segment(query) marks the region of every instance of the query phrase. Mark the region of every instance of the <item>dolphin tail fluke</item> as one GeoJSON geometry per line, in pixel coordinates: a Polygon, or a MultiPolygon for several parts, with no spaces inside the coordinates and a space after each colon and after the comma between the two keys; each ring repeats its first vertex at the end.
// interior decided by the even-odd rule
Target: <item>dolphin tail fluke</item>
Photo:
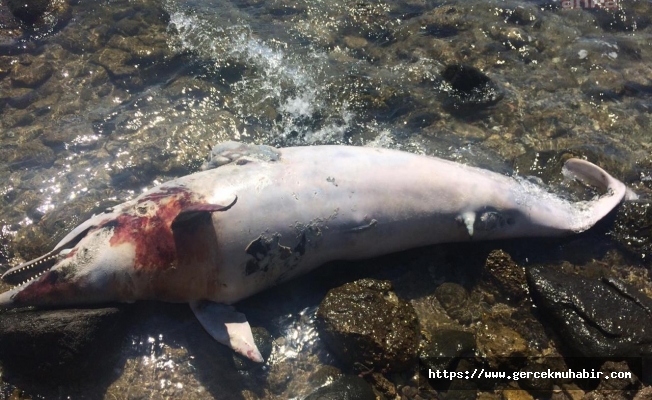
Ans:
{"type": "Polygon", "coordinates": [[[632,200],[637,198],[636,194],[625,186],[625,184],[611,176],[601,168],[587,161],[577,158],[573,158],[566,161],[563,168],[563,172],[565,176],[575,178],[586,184],[596,187],[606,193],[597,199],[587,203],[589,214],[589,218],[582,219],[580,223],[572,229],[576,232],[581,232],[590,228],[596,223],[608,214],[624,200],[632,200]]]}
{"type": "Polygon", "coordinates": [[[229,347],[238,353],[255,362],[264,362],[263,358],[254,341],[251,329],[245,315],[236,311],[232,306],[222,304],[208,301],[190,302],[191,308],[199,321],[206,331],[216,340],[220,343],[229,347]]]}

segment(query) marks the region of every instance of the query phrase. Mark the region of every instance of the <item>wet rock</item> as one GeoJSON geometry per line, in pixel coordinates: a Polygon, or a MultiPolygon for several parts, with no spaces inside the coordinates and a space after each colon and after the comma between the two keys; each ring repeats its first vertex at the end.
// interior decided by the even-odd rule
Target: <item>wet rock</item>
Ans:
{"type": "Polygon", "coordinates": [[[28,24],[34,24],[43,16],[50,6],[52,0],[33,0],[29,1],[21,0],[5,0],[12,14],[22,21],[28,24]]]}
{"type": "Polygon", "coordinates": [[[636,388],[639,384],[638,378],[634,375],[625,361],[616,362],[614,361],[607,361],[601,366],[600,370],[602,378],[596,390],[627,390],[636,388]],[[628,375],[631,375],[631,377],[624,378],[628,375]]]}
{"type": "Polygon", "coordinates": [[[435,296],[450,317],[462,324],[469,324],[477,319],[474,315],[478,314],[469,300],[468,292],[461,286],[454,283],[446,282],[437,287],[435,291],[435,296]]]}
{"type": "Polygon", "coordinates": [[[534,299],[549,319],[549,325],[555,330],[570,352],[587,357],[637,357],[652,354],[652,300],[628,285],[613,279],[595,280],[562,273],[542,267],[532,267],[527,269],[527,276],[534,299]]]}
{"type": "Polygon", "coordinates": [[[0,96],[4,97],[8,104],[13,107],[17,109],[24,109],[34,102],[38,98],[38,94],[34,89],[24,88],[15,88],[1,95],[0,96]]]}
{"type": "Polygon", "coordinates": [[[93,61],[104,67],[110,75],[117,77],[128,76],[134,74],[138,74],[138,70],[132,65],[127,64],[131,59],[130,54],[124,51],[112,48],[105,48],[94,54],[93,61]]]}
{"type": "Polygon", "coordinates": [[[633,201],[623,203],[618,209],[613,229],[610,235],[619,243],[634,254],[638,254],[644,260],[652,259],[652,208],[649,202],[645,201],[633,201]]]}
{"type": "Polygon", "coordinates": [[[23,143],[13,148],[0,149],[0,153],[9,165],[11,169],[16,169],[36,167],[48,167],[54,162],[55,158],[54,152],[49,148],[44,146],[40,141],[37,140],[23,143]]]}
{"type": "Polygon", "coordinates": [[[54,380],[77,380],[108,366],[113,362],[123,339],[126,316],[122,308],[104,308],[100,309],[73,309],[50,311],[35,311],[15,310],[2,313],[0,319],[0,360],[5,371],[28,378],[36,377],[46,379],[50,382],[54,380]]]}
{"type": "Polygon", "coordinates": [[[28,1],[20,0],[6,0],[7,5],[13,15],[28,26],[38,34],[43,33],[50,32],[65,25],[72,18],[72,9],[66,0],[32,0],[28,1]]]}
{"type": "Polygon", "coordinates": [[[347,35],[364,37],[371,42],[380,45],[388,45],[394,41],[394,22],[389,16],[383,4],[367,1],[361,1],[349,4],[345,13],[345,19],[342,24],[345,28],[342,33],[346,36],[347,35]]]}
{"type": "Polygon", "coordinates": [[[536,7],[518,6],[512,9],[505,9],[503,12],[503,16],[506,17],[506,21],[514,24],[521,25],[529,25],[533,23],[537,20],[537,15],[538,13],[536,7]]]}
{"type": "Polygon", "coordinates": [[[423,366],[428,369],[438,370],[447,369],[456,358],[464,356],[472,356],[475,349],[475,337],[473,333],[459,330],[449,329],[443,329],[432,332],[429,336],[431,337],[421,345],[419,356],[420,361],[423,366]]]}
{"type": "Polygon", "coordinates": [[[333,381],[338,379],[344,375],[341,370],[333,366],[325,365],[320,368],[310,375],[309,380],[312,385],[316,387],[320,387],[325,385],[333,381]]]}
{"type": "Polygon", "coordinates": [[[516,303],[520,302],[528,296],[528,292],[527,281],[524,268],[519,266],[511,259],[510,255],[501,250],[494,250],[489,255],[486,261],[484,273],[491,285],[495,287],[497,293],[506,300],[516,303]]]}
{"type": "Polygon", "coordinates": [[[508,50],[517,50],[521,52],[527,51],[526,46],[534,46],[541,45],[535,40],[537,39],[533,37],[524,30],[520,28],[512,26],[506,26],[491,24],[487,29],[490,36],[504,46],[508,50]]]}
{"type": "Polygon", "coordinates": [[[394,399],[399,397],[397,390],[395,385],[390,381],[382,374],[377,372],[372,372],[369,376],[370,383],[374,386],[375,389],[381,393],[388,399],[394,399]]]}
{"type": "Polygon", "coordinates": [[[74,148],[87,150],[93,148],[99,144],[97,140],[93,140],[93,131],[92,124],[77,117],[61,118],[60,124],[47,129],[41,137],[44,144],[51,147],[62,146],[66,143],[74,148]]]}
{"type": "Polygon", "coordinates": [[[606,31],[634,31],[644,29],[649,25],[652,20],[646,14],[639,14],[630,10],[623,9],[619,9],[615,11],[594,9],[593,12],[599,25],[606,31]]]}
{"type": "Polygon", "coordinates": [[[495,104],[502,99],[504,95],[502,91],[493,83],[489,77],[476,68],[468,65],[458,64],[446,66],[441,75],[447,84],[444,89],[446,96],[443,104],[446,109],[452,112],[457,111],[467,111],[472,109],[485,108],[495,104]]]}
{"type": "Polygon", "coordinates": [[[54,69],[50,62],[40,59],[36,59],[28,65],[24,65],[20,63],[17,63],[13,70],[13,72],[11,80],[14,87],[36,88],[46,81],[52,76],[54,69]]]}
{"type": "Polygon", "coordinates": [[[502,392],[502,399],[505,400],[533,400],[534,398],[527,391],[521,390],[507,389],[502,392]]]}
{"type": "Polygon", "coordinates": [[[344,376],[335,381],[330,385],[320,388],[306,397],[305,400],[375,400],[376,397],[371,387],[367,384],[365,380],[357,376],[344,376]]]}
{"type": "MultiPolygon", "coordinates": [[[[592,70],[587,74],[586,79],[581,85],[581,88],[584,93],[595,101],[616,101],[620,100],[625,92],[624,83],[625,85],[622,75],[614,71],[608,70],[592,70]]],[[[612,56],[618,53],[610,53],[612,56]]]]}
{"type": "Polygon", "coordinates": [[[651,386],[647,386],[642,389],[634,396],[633,400],[647,400],[652,399],[652,388],[651,386]]]}
{"type": "Polygon", "coordinates": [[[371,279],[365,279],[346,284],[329,292],[320,305],[317,314],[317,326],[320,336],[342,362],[350,366],[361,364],[369,368],[398,371],[415,366],[419,341],[417,317],[411,305],[400,299],[391,291],[392,287],[390,281],[379,281],[371,279]]]}
{"type": "Polygon", "coordinates": [[[149,63],[154,61],[168,59],[172,57],[172,54],[169,50],[165,42],[150,45],[142,42],[139,37],[125,37],[118,35],[113,35],[107,44],[107,46],[129,53],[129,62],[140,62],[149,63]]]}
{"type": "Polygon", "coordinates": [[[461,31],[468,29],[471,25],[468,21],[466,11],[463,6],[443,5],[425,13],[418,21],[419,29],[424,29],[428,35],[438,38],[444,38],[456,35],[461,31]]]}
{"type": "Polygon", "coordinates": [[[10,57],[6,57],[0,56],[0,80],[1,80],[9,74],[12,69],[12,60],[10,57]]]}
{"type": "Polygon", "coordinates": [[[490,318],[486,318],[477,333],[476,341],[478,350],[487,360],[490,366],[495,369],[518,369],[523,360],[529,353],[528,345],[524,338],[516,331],[490,318]]]}

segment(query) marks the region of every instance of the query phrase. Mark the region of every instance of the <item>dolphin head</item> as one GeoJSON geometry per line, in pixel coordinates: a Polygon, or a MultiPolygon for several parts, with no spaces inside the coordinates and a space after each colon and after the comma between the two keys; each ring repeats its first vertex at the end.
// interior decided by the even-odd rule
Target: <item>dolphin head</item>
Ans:
{"type": "Polygon", "coordinates": [[[111,239],[114,233],[116,216],[107,213],[97,215],[86,221],[71,232],[51,251],[35,259],[12,268],[1,277],[4,282],[18,286],[0,295],[0,307],[45,306],[51,306],[98,302],[115,300],[128,275],[128,271],[134,267],[134,246],[125,243],[115,246],[111,246],[111,239]]]}
{"type": "MultiPolygon", "coordinates": [[[[0,295],[0,308],[31,306],[59,306],[116,301],[129,302],[141,299],[161,299],[173,301],[192,300],[193,293],[186,285],[201,285],[201,280],[189,281],[195,274],[189,274],[185,264],[211,264],[211,256],[199,260],[197,254],[204,255],[203,249],[210,248],[206,238],[211,238],[212,226],[210,215],[211,211],[221,211],[230,208],[202,203],[185,188],[168,186],[158,188],[134,200],[130,201],[89,219],[70,232],[53,250],[40,257],[12,268],[1,277],[3,281],[18,286],[0,295]],[[190,299],[183,298],[190,292],[190,299]]],[[[200,290],[195,296],[203,295],[200,290]]]]}

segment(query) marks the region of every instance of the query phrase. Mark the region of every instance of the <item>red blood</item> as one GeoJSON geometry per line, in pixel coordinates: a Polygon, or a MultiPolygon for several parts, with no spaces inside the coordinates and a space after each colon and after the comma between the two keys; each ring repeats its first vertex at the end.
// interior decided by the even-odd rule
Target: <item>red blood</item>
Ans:
{"type": "Polygon", "coordinates": [[[154,216],[142,216],[126,214],[122,214],[108,224],[114,225],[114,232],[109,242],[113,247],[124,243],[132,243],[135,247],[136,258],[134,266],[136,270],[164,270],[173,266],[176,259],[176,249],[171,224],[182,209],[193,205],[190,192],[181,187],[167,188],[144,197],[137,204],[142,204],[149,201],[156,203],[157,207],[154,216]]]}
{"type": "Polygon", "coordinates": [[[66,299],[76,299],[75,295],[78,285],[71,284],[64,279],[60,280],[60,272],[51,270],[46,272],[45,274],[16,294],[13,300],[18,304],[36,304],[44,302],[44,300],[51,302],[60,302],[66,299]]]}

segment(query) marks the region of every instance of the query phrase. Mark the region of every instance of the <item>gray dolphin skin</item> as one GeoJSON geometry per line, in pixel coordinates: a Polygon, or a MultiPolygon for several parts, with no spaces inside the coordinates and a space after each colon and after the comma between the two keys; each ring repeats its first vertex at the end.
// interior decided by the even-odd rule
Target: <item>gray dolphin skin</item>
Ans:
{"type": "Polygon", "coordinates": [[[627,197],[633,196],[626,186],[595,165],[577,158],[566,161],[564,173],[599,188],[605,193],[591,201],[570,203],[530,182],[436,158],[385,149],[345,146],[314,146],[277,149],[266,146],[226,142],[214,147],[203,171],[164,183],[81,224],[64,238],[50,253],[13,268],[1,276],[4,281],[18,286],[0,295],[0,308],[32,306],[61,306],[115,301],[130,302],[147,299],[189,303],[203,326],[215,339],[254,361],[263,362],[245,316],[235,311],[231,305],[262,290],[305,273],[329,261],[367,258],[427,245],[450,242],[567,235],[589,229],[627,197]]]}

